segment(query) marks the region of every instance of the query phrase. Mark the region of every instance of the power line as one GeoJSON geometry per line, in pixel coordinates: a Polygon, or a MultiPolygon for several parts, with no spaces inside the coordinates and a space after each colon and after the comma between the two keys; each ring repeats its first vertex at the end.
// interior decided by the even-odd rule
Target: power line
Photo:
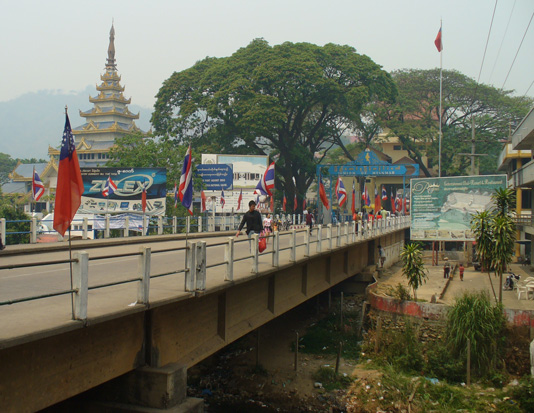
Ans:
{"type": "Polygon", "coordinates": [[[494,71],[495,68],[498,61],[503,44],[506,37],[509,26],[514,9],[515,8],[516,0],[514,0],[514,3],[512,8],[510,14],[505,31],[498,51],[492,70],[489,78],[488,83],[491,84],[491,79],[493,75],[494,71]]]}
{"type": "Polygon", "coordinates": [[[533,80],[527,90],[524,94],[525,97],[528,93],[530,89],[533,85],[534,84],[534,80],[533,80]]]}
{"type": "Polygon", "coordinates": [[[522,45],[527,33],[531,23],[534,16],[534,11],[530,19],[522,39],[517,51],[510,68],[506,77],[501,88],[502,91],[507,80],[515,62],[522,45]]]}

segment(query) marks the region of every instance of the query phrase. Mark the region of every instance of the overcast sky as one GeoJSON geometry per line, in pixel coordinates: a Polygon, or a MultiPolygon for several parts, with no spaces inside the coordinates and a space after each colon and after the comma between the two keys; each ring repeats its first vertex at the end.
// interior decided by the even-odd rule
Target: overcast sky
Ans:
{"type": "MultiPolygon", "coordinates": [[[[132,97],[132,103],[152,107],[162,82],[174,72],[189,68],[197,61],[207,56],[221,57],[230,55],[256,38],[264,38],[272,45],[286,41],[297,42],[349,44],[389,71],[404,68],[439,68],[439,55],[433,43],[443,18],[443,68],[457,70],[477,80],[495,3],[491,0],[333,0],[327,1],[305,0],[210,0],[198,1],[166,0],[94,0],[89,2],[74,0],[0,0],[0,101],[7,101],[27,92],[43,90],[79,91],[98,82],[104,67],[112,18],[115,26],[116,59],[127,97],[132,97]]],[[[534,0],[500,0],[497,6],[487,53],[480,80],[501,88],[534,10],[534,0]],[[509,28],[504,38],[510,16],[509,28]]],[[[528,31],[504,89],[515,89],[517,95],[524,95],[534,79],[534,21],[528,31]]],[[[527,94],[534,97],[534,85],[527,94]]]]}

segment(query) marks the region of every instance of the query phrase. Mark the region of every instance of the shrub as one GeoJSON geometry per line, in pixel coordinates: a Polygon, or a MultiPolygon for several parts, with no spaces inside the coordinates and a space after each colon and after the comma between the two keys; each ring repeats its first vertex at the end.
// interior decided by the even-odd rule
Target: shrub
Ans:
{"type": "Polygon", "coordinates": [[[398,283],[395,287],[395,288],[392,287],[390,291],[391,295],[396,299],[402,301],[408,301],[412,299],[409,289],[400,283],[398,283]]]}
{"type": "Polygon", "coordinates": [[[441,380],[445,380],[450,383],[459,383],[465,381],[466,367],[464,362],[454,357],[451,352],[444,343],[440,341],[429,343],[428,349],[426,353],[427,360],[424,369],[425,376],[437,378],[441,380]]]}
{"type": "Polygon", "coordinates": [[[382,356],[386,362],[390,364],[396,369],[408,373],[413,372],[420,373],[423,367],[424,362],[421,343],[417,334],[413,326],[410,322],[406,322],[405,331],[397,331],[384,335],[380,347],[382,350],[382,356]]]}
{"type": "Polygon", "coordinates": [[[526,412],[534,412],[534,378],[530,377],[521,380],[519,386],[515,386],[511,391],[513,399],[517,401],[522,409],[526,412]]]}

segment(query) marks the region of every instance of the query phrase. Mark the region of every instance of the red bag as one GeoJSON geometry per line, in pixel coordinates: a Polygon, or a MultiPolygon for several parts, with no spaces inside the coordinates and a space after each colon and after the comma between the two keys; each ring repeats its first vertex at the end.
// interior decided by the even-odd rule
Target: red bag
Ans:
{"type": "Polygon", "coordinates": [[[259,252],[261,253],[266,249],[267,245],[266,239],[265,237],[261,237],[259,240],[259,246],[258,244],[259,252]]]}

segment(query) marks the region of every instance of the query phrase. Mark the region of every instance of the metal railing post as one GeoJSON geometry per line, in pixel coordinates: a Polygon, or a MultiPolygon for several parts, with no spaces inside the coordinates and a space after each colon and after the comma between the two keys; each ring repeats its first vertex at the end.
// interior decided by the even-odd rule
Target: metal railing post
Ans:
{"type": "Polygon", "coordinates": [[[189,219],[192,217],[188,216],[186,218],[186,229],[187,233],[190,233],[191,220],[189,219]]]}
{"type": "Polygon", "coordinates": [[[332,224],[327,224],[327,246],[328,250],[332,250],[332,224]]]}
{"type": "Polygon", "coordinates": [[[176,234],[177,232],[177,218],[178,217],[174,216],[172,218],[172,234],[176,234]]]}
{"type": "Polygon", "coordinates": [[[309,257],[310,255],[310,230],[309,226],[306,226],[305,233],[305,243],[304,247],[305,247],[304,255],[305,257],[309,257]]]}
{"type": "Polygon", "coordinates": [[[232,237],[228,237],[228,242],[226,246],[225,247],[225,254],[224,258],[226,263],[226,268],[225,281],[233,281],[233,274],[234,252],[234,238],[232,237]]]}
{"type": "Polygon", "coordinates": [[[186,257],[185,280],[185,291],[194,291],[196,282],[195,277],[196,279],[196,254],[197,250],[196,246],[196,242],[190,242],[186,251],[186,257]]]}
{"type": "Polygon", "coordinates": [[[292,262],[296,262],[296,243],[297,245],[296,238],[296,230],[294,227],[291,231],[290,245],[291,247],[290,253],[290,257],[289,261],[292,262]]]}
{"type": "Polygon", "coordinates": [[[344,234],[346,242],[345,243],[347,246],[349,243],[349,223],[347,220],[344,224],[344,234]]]}
{"type": "Polygon", "coordinates": [[[6,219],[4,218],[0,218],[0,230],[1,234],[0,234],[2,242],[2,245],[6,246],[6,219]]]}
{"type": "Polygon", "coordinates": [[[86,217],[83,218],[82,229],[82,238],[83,240],[87,240],[88,238],[88,218],[86,217]]]}
{"type": "Polygon", "coordinates": [[[258,247],[259,235],[257,234],[253,234],[252,237],[252,257],[253,261],[251,271],[252,273],[257,274],[258,272],[258,264],[259,252],[258,247]]]}
{"type": "Polygon", "coordinates": [[[105,214],[105,223],[104,234],[104,238],[109,238],[110,236],[110,216],[109,214],[105,214]]]}
{"type": "Polygon", "coordinates": [[[202,291],[206,289],[206,241],[198,241],[196,247],[197,251],[196,254],[196,289],[202,291]]]}
{"type": "Polygon", "coordinates": [[[158,219],[158,235],[162,235],[163,233],[163,216],[159,215],[157,219],[158,219]]]}
{"type": "Polygon", "coordinates": [[[37,221],[36,217],[32,217],[31,222],[31,230],[30,243],[34,244],[37,243],[37,221]]]}
{"type": "Polygon", "coordinates": [[[124,229],[123,236],[125,237],[129,237],[130,220],[128,216],[125,217],[124,229]]]}
{"type": "Polygon", "coordinates": [[[73,318],[75,320],[80,320],[85,321],[87,318],[88,292],[88,267],[89,257],[88,253],[84,251],[74,252],[73,273],[73,288],[75,291],[74,295],[73,318]]]}
{"type": "Polygon", "coordinates": [[[143,225],[143,231],[142,236],[144,236],[148,235],[147,233],[148,229],[147,218],[144,214],[143,216],[143,221],[142,219],[143,225]]]}
{"type": "Polygon", "coordinates": [[[321,251],[322,253],[322,224],[318,224],[320,225],[317,225],[317,237],[316,252],[320,253],[321,251]]]}
{"type": "Polygon", "coordinates": [[[138,273],[140,280],[138,285],[137,302],[139,304],[143,304],[147,305],[149,302],[149,289],[150,279],[151,257],[151,247],[141,246],[139,250],[141,254],[138,260],[138,273]]]}
{"type": "Polygon", "coordinates": [[[272,266],[274,267],[278,267],[279,265],[279,231],[275,231],[274,234],[273,242],[272,261],[272,266]]]}
{"type": "Polygon", "coordinates": [[[197,222],[198,228],[197,232],[201,233],[202,231],[203,233],[202,222],[202,216],[198,216],[198,220],[197,222]]]}
{"type": "Polygon", "coordinates": [[[340,247],[341,245],[341,224],[338,222],[336,225],[336,247],[340,247]]]}

